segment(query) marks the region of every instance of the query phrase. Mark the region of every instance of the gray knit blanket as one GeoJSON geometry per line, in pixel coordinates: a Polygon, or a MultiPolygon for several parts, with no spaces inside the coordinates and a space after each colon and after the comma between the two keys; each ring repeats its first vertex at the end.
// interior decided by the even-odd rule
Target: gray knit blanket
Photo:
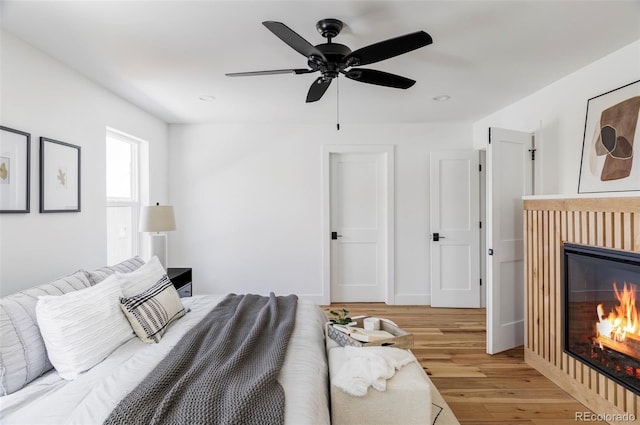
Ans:
{"type": "Polygon", "coordinates": [[[138,386],[119,403],[107,419],[104,424],[235,424],[242,425],[259,424],[272,425],[284,423],[284,390],[276,379],[284,361],[286,350],[294,324],[298,298],[293,295],[277,297],[272,293],[269,297],[254,295],[229,295],[183,338],[178,344],[138,386]]]}

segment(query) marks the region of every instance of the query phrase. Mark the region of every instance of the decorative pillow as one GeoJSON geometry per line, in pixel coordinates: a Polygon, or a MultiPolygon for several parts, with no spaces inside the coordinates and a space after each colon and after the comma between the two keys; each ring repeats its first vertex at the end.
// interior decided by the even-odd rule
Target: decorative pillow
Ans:
{"type": "Polygon", "coordinates": [[[166,275],[166,273],[158,258],[155,256],[134,272],[124,274],[116,271],[116,276],[118,276],[121,281],[122,292],[125,297],[130,297],[141,293],[148,289],[160,280],[166,275]]]}
{"type": "Polygon", "coordinates": [[[88,272],[90,280],[91,280],[93,285],[98,283],[105,279],[109,276],[117,272],[124,273],[129,273],[134,271],[138,269],[146,263],[138,256],[136,256],[121,262],[115,265],[102,267],[92,271],[88,272]]]}
{"type": "Polygon", "coordinates": [[[131,327],[119,307],[119,299],[122,295],[120,282],[116,276],[110,276],[100,283],[89,288],[59,296],[41,296],[36,306],[36,313],[39,327],[51,362],[61,377],[67,380],[74,380],[80,374],[100,362],[121,345],[133,337],[131,327]]]}
{"type": "Polygon", "coordinates": [[[149,343],[158,343],[170,325],[175,321],[185,315],[185,310],[175,288],[165,274],[159,281],[150,288],[143,292],[134,296],[120,299],[121,307],[130,323],[137,336],[144,342],[149,343]]]}
{"type": "Polygon", "coordinates": [[[36,305],[38,301],[38,296],[47,295],[55,296],[90,287],[91,283],[86,272],[81,270],[46,284],[35,287],[4,297],[0,301],[0,372],[0,395],[5,395],[19,390],[38,377],[52,368],[36,319],[36,305]]]}

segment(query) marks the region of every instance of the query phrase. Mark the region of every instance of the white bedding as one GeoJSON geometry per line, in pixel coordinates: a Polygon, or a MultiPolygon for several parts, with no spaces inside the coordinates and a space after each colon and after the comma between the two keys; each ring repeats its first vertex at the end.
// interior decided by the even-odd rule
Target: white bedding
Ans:
{"type": "MultiPolygon", "coordinates": [[[[47,425],[76,424],[80,425],[101,424],[120,400],[126,396],[166,355],[192,327],[196,325],[222,298],[214,296],[197,296],[182,299],[186,307],[190,308],[189,313],[172,325],[158,344],[145,344],[137,338],[132,339],[120,347],[102,362],[72,381],[65,381],[53,370],[34,381],[24,388],[14,393],[0,398],[0,423],[8,425],[14,424],[27,425],[47,425]]],[[[318,424],[330,424],[327,380],[328,376],[323,337],[324,315],[316,305],[301,300],[298,304],[296,322],[279,379],[284,388],[286,400],[285,423],[289,425],[318,424]]]]}

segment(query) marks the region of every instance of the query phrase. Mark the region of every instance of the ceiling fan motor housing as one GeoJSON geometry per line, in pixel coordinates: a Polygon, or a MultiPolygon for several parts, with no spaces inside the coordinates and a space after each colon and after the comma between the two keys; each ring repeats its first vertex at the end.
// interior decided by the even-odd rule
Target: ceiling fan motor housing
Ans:
{"type": "Polygon", "coordinates": [[[352,52],[347,46],[336,43],[325,43],[315,46],[324,56],[327,59],[324,61],[319,58],[311,58],[309,61],[309,66],[313,68],[315,65],[315,69],[319,69],[326,78],[336,78],[339,72],[351,65],[343,59],[352,52]]]}
{"type": "Polygon", "coordinates": [[[337,19],[327,18],[317,22],[316,27],[319,33],[324,37],[329,39],[333,38],[338,35],[341,31],[343,27],[343,22],[337,19]]]}

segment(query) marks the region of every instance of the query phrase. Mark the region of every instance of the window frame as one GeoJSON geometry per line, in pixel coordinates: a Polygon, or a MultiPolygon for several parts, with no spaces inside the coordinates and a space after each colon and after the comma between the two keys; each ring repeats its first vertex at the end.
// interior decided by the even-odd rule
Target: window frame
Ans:
{"type": "MultiPolygon", "coordinates": [[[[110,140],[114,140],[126,143],[130,146],[131,158],[131,169],[130,167],[131,176],[130,183],[131,197],[110,197],[106,192],[106,204],[105,213],[111,208],[116,208],[127,207],[131,208],[131,256],[141,255],[142,237],[139,231],[139,215],[142,202],[141,192],[142,178],[141,171],[143,167],[141,162],[143,145],[145,141],[115,129],[107,127],[105,142],[105,158],[107,146],[110,140]]],[[[115,261],[109,257],[109,233],[107,230],[107,260],[110,263],[115,261]]],[[[107,168],[105,159],[105,182],[108,183],[107,168]]]]}

